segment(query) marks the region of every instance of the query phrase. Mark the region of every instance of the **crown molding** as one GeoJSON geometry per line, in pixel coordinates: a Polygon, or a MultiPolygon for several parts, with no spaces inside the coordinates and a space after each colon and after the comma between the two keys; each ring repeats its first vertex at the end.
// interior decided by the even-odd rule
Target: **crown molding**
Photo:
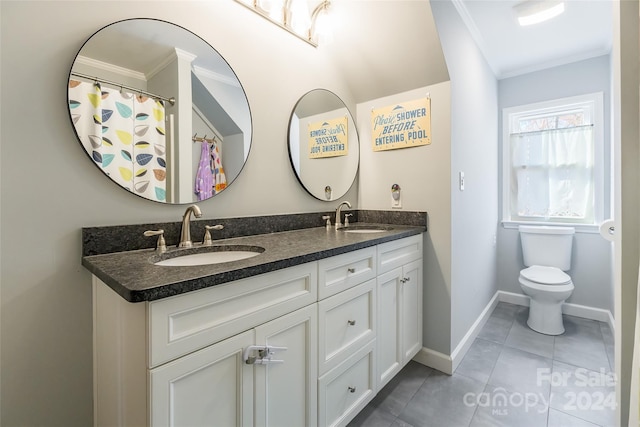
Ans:
{"type": "Polygon", "coordinates": [[[240,88],[240,84],[238,80],[224,75],[210,70],[199,66],[193,66],[193,72],[199,77],[206,78],[221,82],[225,84],[240,88]]]}
{"type": "Polygon", "coordinates": [[[109,72],[125,77],[132,78],[142,81],[146,81],[147,79],[144,73],[118,66],[108,63],[90,58],[84,56],[78,55],[76,59],[78,63],[109,72]]]}
{"type": "Polygon", "coordinates": [[[482,35],[467,8],[463,0],[451,0],[451,1],[477,45],[489,67],[497,78],[500,78],[501,71],[494,66],[488,59],[489,58],[487,45],[482,35]]]}

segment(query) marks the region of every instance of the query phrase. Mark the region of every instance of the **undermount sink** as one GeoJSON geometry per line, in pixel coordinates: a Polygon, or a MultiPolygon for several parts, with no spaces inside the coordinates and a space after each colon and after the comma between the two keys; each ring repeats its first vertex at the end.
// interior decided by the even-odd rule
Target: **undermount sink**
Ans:
{"type": "Polygon", "coordinates": [[[152,263],[159,266],[195,266],[217,264],[232,262],[254,257],[264,252],[264,248],[256,246],[232,245],[227,246],[211,246],[181,250],[152,257],[152,263]]]}
{"type": "Polygon", "coordinates": [[[377,226],[369,225],[352,225],[354,226],[349,226],[339,229],[344,232],[351,233],[379,233],[387,231],[392,230],[392,227],[377,226]]]}

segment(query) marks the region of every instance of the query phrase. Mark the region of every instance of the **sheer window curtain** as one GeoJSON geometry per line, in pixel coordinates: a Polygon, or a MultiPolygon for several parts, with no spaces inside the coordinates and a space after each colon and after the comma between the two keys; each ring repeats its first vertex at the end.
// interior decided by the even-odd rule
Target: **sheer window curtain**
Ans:
{"type": "Polygon", "coordinates": [[[520,217],[515,219],[537,218],[554,219],[570,219],[585,222],[592,222],[594,218],[594,134],[592,125],[571,128],[559,129],[511,135],[512,170],[511,168],[511,212],[520,217]]]}

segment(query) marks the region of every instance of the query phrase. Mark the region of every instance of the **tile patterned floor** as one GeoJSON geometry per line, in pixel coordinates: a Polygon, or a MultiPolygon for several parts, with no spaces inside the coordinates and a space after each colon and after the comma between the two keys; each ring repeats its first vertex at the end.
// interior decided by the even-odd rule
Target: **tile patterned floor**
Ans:
{"type": "Polygon", "coordinates": [[[482,426],[549,427],[614,427],[615,386],[613,380],[613,334],[606,323],[564,315],[565,334],[553,337],[536,333],[527,327],[528,308],[505,303],[499,303],[453,375],[449,376],[412,361],[379,392],[375,399],[348,425],[352,427],[478,427],[482,426]]]}

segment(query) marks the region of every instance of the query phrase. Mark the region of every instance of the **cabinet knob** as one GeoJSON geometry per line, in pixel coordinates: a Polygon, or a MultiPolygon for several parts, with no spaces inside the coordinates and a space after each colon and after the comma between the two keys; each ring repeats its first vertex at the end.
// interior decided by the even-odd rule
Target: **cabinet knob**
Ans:
{"type": "Polygon", "coordinates": [[[348,325],[353,326],[357,325],[356,324],[356,320],[348,320],[348,325]]]}
{"type": "Polygon", "coordinates": [[[356,269],[355,271],[355,268],[349,268],[347,269],[348,273],[355,273],[356,269]]]}
{"type": "Polygon", "coordinates": [[[350,393],[355,393],[356,391],[356,387],[352,387],[348,386],[348,389],[350,393]]]}

